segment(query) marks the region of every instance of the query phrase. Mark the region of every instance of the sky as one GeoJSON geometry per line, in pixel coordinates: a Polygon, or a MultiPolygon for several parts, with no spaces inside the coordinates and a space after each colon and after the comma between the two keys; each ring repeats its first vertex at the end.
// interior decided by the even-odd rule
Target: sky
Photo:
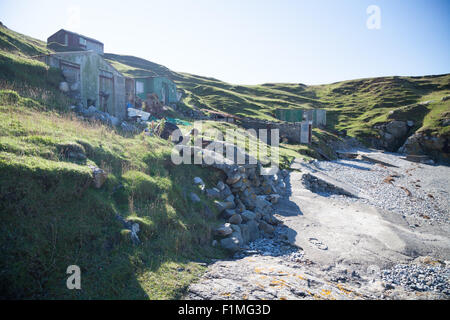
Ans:
{"type": "Polygon", "coordinates": [[[272,0],[127,0],[89,1],[43,0],[0,0],[0,21],[11,29],[45,41],[50,35],[63,28],[94,38],[104,43],[106,52],[140,57],[165,66],[175,71],[211,77],[235,84],[258,84],[272,82],[283,82],[311,84],[322,84],[345,80],[370,77],[396,75],[411,76],[450,73],[450,1],[446,0],[272,0]]]}

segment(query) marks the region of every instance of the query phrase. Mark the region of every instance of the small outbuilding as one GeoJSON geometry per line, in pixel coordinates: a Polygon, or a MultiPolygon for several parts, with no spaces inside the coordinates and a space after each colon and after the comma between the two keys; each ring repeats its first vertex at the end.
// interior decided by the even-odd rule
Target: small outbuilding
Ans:
{"type": "Polygon", "coordinates": [[[322,109],[309,109],[305,110],[301,109],[278,109],[274,111],[277,119],[289,122],[293,122],[312,121],[313,126],[317,127],[318,126],[326,126],[326,111],[322,109]]]}
{"type": "Polygon", "coordinates": [[[56,51],[71,51],[90,50],[102,55],[104,52],[104,44],[98,40],[73,32],[63,29],[62,29],[51,35],[47,40],[47,46],[52,49],[56,51]]]}
{"type": "MultiPolygon", "coordinates": [[[[86,107],[93,106],[97,107],[101,111],[106,112],[120,119],[126,118],[126,108],[127,100],[131,97],[126,97],[127,92],[126,87],[126,80],[128,79],[128,87],[132,86],[133,80],[126,78],[102,57],[98,53],[91,51],[80,51],[76,52],[62,52],[44,55],[37,58],[51,67],[60,68],[66,81],[69,85],[69,94],[86,107]]],[[[132,87],[128,93],[132,97],[132,87]]]]}
{"type": "Polygon", "coordinates": [[[148,77],[134,78],[135,84],[135,92],[136,96],[144,100],[146,99],[148,94],[155,93],[163,104],[169,104],[178,102],[176,86],[174,82],[168,78],[163,76],[150,76],[148,77]]]}

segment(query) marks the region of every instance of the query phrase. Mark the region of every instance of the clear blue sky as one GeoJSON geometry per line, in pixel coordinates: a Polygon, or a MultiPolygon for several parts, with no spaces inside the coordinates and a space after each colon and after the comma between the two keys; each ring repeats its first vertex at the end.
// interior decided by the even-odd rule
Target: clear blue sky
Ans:
{"type": "Polygon", "coordinates": [[[138,56],[166,66],[173,70],[217,78],[234,84],[256,84],[270,82],[290,82],[312,84],[319,84],[357,78],[391,75],[420,75],[450,73],[450,0],[327,0],[293,1],[283,0],[270,1],[254,0],[204,0],[80,1],[50,0],[33,1],[13,0],[0,0],[0,20],[11,29],[44,40],[62,27],[98,39],[104,43],[106,52],[138,56]],[[366,11],[371,4],[380,7],[381,29],[368,29],[366,23],[370,15],[366,11]]]}

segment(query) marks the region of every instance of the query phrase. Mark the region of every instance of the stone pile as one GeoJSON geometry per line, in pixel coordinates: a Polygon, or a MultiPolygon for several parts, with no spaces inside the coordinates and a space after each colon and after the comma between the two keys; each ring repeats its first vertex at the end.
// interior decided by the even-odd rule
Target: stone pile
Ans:
{"type": "Polygon", "coordinates": [[[275,204],[286,190],[286,185],[283,179],[288,175],[287,171],[283,170],[273,175],[265,175],[261,174],[264,170],[260,163],[253,165],[222,165],[218,166],[225,172],[227,178],[223,181],[219,181],[215,188],[204,188],[204,184],[197,177],[194,182],[201,187],[203,185],[204,191],[208,198],[213,199],[216,206],[224,223],[215,230],[215,240],[214,244],[220,244],[224,248],[234,253],[246,247],[248,243],[264,236],[270,237],[274,235],[275,227],[281,222],[273,216],[274,212],[272,205],[275,204]]]}

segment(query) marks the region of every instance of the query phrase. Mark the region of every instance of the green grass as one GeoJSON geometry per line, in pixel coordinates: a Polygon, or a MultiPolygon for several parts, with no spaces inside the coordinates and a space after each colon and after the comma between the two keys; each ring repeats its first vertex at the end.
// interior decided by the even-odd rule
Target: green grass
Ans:
{"type": "MultiPolygon", "coordinates": [[[[9,91],[1,90],[0,95],[0,208],[2,220],[1,231],[1,297],[12,298],[136,298],[167,299],[180,297],[187,284],[197,277],[203,268],[191,261],[223,256],[221,252],[211,247],[212,236],[211,231],[217,220],[207,220],[202,213],[203,208],[190,202],[184,195],[196,190],[192,183],[193,176],[200,176],[210,185],[215,184],[219,174],[197,166],[175,166],[170,161],[171,144],[163,139],[143,135],[127,136],[101,124],[80,121],[72,114],[49,109],[36,101],[30,106],[29,100],[9,91]],[[142,244],[138,247],[131,244],[127,232],[115,217],[116,213],[140,223],[142,244]],[[65,288],[65,270],[70,263],[81,266],[83,291],[70,291],[65,288]],[[88,164],[97,165],[110,173],[106,184],[99,190],[87,186],[91,173],[88,164]],[[81,161],[69,160],[64,152],[67,148],[85,153],[88,159],[81,161]]],[[[207,199],[203,199],[210,207],[214,211],[213,205],[207,199]]]]}

